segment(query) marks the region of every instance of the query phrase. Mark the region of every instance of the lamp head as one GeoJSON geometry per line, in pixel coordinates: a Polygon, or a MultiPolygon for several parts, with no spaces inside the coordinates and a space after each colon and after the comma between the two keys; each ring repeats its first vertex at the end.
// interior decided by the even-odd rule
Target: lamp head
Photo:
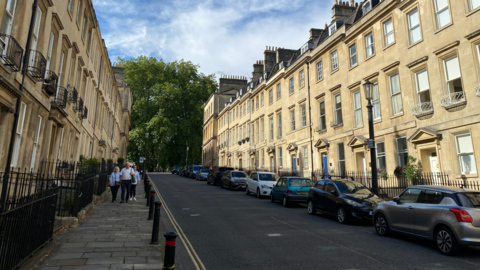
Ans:
{"type": "Polygon", "coordinates": [[[368,100],[372,100],[372,97],[373,87],[375,85],[368,80],[363,84],[365,94],[365,98],[368,100]]]}

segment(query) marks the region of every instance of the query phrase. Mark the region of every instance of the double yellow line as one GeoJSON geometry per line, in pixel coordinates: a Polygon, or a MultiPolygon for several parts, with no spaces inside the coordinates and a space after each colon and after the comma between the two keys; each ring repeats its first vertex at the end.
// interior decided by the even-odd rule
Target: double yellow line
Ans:
{"type": "Polygon", "coordinates": [[[176,231],[187,251],[191,259],[197,270],[206,270],[206,269],[203,263],[195,251],[192,245],[179,225],[173,216],[167,205],[161,195],[159,191],[156,187],[152,180],[151,180],[152,185],[156,192],[156,193],[160,200],[163,208],[174,227],[176,231]]]}

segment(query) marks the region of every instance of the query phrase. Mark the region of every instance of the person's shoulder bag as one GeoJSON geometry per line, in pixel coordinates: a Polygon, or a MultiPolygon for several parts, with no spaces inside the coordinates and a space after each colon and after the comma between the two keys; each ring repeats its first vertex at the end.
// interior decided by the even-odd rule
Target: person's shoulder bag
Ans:
{"type": "Polygon", "coordinates": [[[121,185],[120,181],[117,181],[116,177],[117,177],[114,172],[115,178],[114,176],[115,180],[114,178],[115,182],[115,186],[121,186],[121,185]]]}
{"type": "Polygon", "coordinates": [[[133,172],[133,177],[131,177],[131,182],[132,184],[136,184],[136,181],[135,172],[133,172]]]}

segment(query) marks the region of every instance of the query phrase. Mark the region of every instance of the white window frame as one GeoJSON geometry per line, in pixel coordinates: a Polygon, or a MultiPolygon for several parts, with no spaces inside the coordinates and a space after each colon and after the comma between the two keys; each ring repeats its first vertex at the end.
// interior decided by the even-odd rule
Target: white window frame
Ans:
{"type": "Polygon", "coordinates": [[[281,84],[277,84],[277,99],[281,98],[281,84]]]}
{"type": "Polygon", "coordinates": [[[295,129],[295,110],[291,110],[290,112],[291,122],[291,131],[294,131],[295,129]]]}
{"type": "Polygon", "coordinates": [[[337,50],[336,50],[331,53],[331,64],[332,72],[338,69],[338,59],[337,50]]]}
{"type": "Polygon", "coordinates": [[[274,139],[274,121],[272,116],[270,119],[269,117],[270,133],[270,141],[273,141],[274,139]]]}
{"type": "MultiPolygon", "coordinates": [[[[458,79],[460,79],[460,83],[462,84],[462,81],[460,67],[458,56],[459,55],[454,55],[444,60],[443,59],[444,70],[446,82],[446,85],[447,93],[454,93],[455,91],[455,89],[450,89],[450,85],[449,83],[454,81],[458,79]],[[447,61],[453,60],[455,57],[457,60],[458,75],[458,76],[459,77],[449,78],[449,74],[448,70],[447,61]]],[[[463,91],[463,84],[462,86],[462,93],[463,91]]]]}
{"type": "Polygon", "coordinates": [[[377,142],[376,145],[376,149],[379,149],[378,145],[382,144],[383,146],[384,152],[376,151],[377,157],[377,163],[379,167],[378,168],[383,170],[386,169],[386,160],[385,147],[385,143],[383,142],[377,142]],[[380,168],[380,158],[384,159],[385,163],[385,168],[380,168]]]}
{"type": "Polygon", "coordinates": [[[280,138],[282,137],[282,119],[281,114],[277,114],[277,123],[278,121],[277,126],[278,130],[277,131],[277,137],[280,138]]]}
{"type": "Polygon", "coordinates": [[[269,104],[272,104],[273,102],[273,89],[269,90],[269,104]]]}
{"type": "MultiPolygon", "coordinates": [[[[36,50],[39,36],[39,31],[41,22],[42,12],[40,8],[41,7],[37,7],[37,11],[35,19],[34,30],[32,34],[31,45],[30,49],[32,50],[36,50]]],[[[35,54],[31,53],[30,56],[29,63],[30,61],[30,66],[33,66],[35,58],[35,54]]]]}
{"type": "Polygon", "coordinates": [[[353,67],[357,65],[358,63],[357,58],[357,54],[356,45],[355,43],[349,47],[350,61],[350,67],[353,67]],[[354,49],[354,52],[352,52],[352,49],[354,49]]]}
{"type": "Polygon", "coordinates": [[[377,121],[381,119],[381,109],[379,93],[379,89],[378,82],[375,82],[372,89],[372,97],[373,115],[373,120],[376,121],[377,121]],[[378,99],[375,99],[375,95],[377,98],[378,99]],[[376,95],[375,94],[376,91],[376,95]]]}
{"type": "Polygon", "coordinates": [[[70,130],[69,134],[67,147],[67,151],[66,160],[68,160],[70,155],[70,151],[71,137],[72,133],[70,130]]]}
{"type": "Polygon", "coordinates": [[[424,101],[427,102],[431,102],[431,95],[429,86],[428,75],[428,71],[426,68],[419,71],[415,72],[415,78],[417,94],[418,103],[422,103],[420,96],[420,93],[428,91],[430,97],[430,101],[424,101]],[[427,82],[428,88],[420,91],[418,76],[419,75],[424,72],[426,72],[427,76],[427,82]]]}
{"type": "Polygon", "coordinates": [[[256,99],[256,108],[258,111],[259,107],[259,97],[257,94],[256,99]]]}
{"type": "Polygon", "coordinates": [[[301,70],[299,74],[300,85],[300,89],[301,88],[305,86],[305,77],[304,70],[301,70]]]}
{"type": "Polygon", "coordinates": [[[302,127],[305,127],[307,125],[306,114],[306,105],[302,105],[301,108],[302,125],[302,127]]]}
{"type": "Polygon", "coordinates": [[[279,167],[283,167],[283,160],[282,153],[283,155],[282,150],[282,149],[280,146],[278,149],[278,163],[279,167]]]}
{"type": "Polygon", "coordinates": [[[294,93],[294,78],[292,78],[294,77],[290,78],[289,82],[289,86],[290,94],[294,93]]]}
{"type": "Polygon", "coordinates": [[[388,76],[390,77],[389,78],[390,90],[392,106],[393,115],[399,115],[399,114],[403,113],[403,104],[401,94],[401,90],[399,77],[399,73],[398,72],[388,76]],[[394,88],[392,83],[392,79],[395,75],[398,79],[398,92],[394,93],[394,88]],[[400,103],[402,107],[401,110],[397,112],[398,108],[395,107],[395,100],[396,96],[399,96],[400,100],[400,103]]]}
{"type": "Polygon", "coordinates": [[[27,105],[26,103],[22,102],[20,108],[18,122],[15,136],[15,140],[14,145],[13,154],[11,162],[11,167],[17,167],[18,160],[19,156],[23,132],[25,120],[27,105]]]}
{"type": "Polygon", "coordinates": [[[319,61],[317,64],[317,81],[319,81],[323,79],[323,65],[322,61],[319,61]]]}
{"type": "Polygon", "coordinates": [[[59,90],[62,82],[63,66],[64,62],[65,54],[62,49],[60,57],[60,64],[58,72],[57,90],[57,92],[56,96],[58,97],[59,90]]]}
{"type": "MultiPolygon", "coordinates": [[[[8,35],[11,35],[11,30],[12,30],[15,13],[17,0],[7,0],[6,9],[5,7],[4,17],[2,21],[0,23],[2,24],[1,27],[1,33],[8,35]]],[[[0,42],[4,43],[0,46],[4,46],[4,50],[0,53],[2,54],[6,54],[6,51],[8,47],[9,39],[4,40],[0,38],[0,42]]]]}
{"type": "Polygon", "coordinates": [[[263,141],[265,140],[264,131],[264,119],[263,117],[260,121],[261,129],[261,140],[263,141]]]}
{"type": "Polygon", "coordinates": [[[413,44],[421,40],[422,40],[422,36],[421,29],[420,21],[419,12],[417,8],[413,9],[415,10],[410,11],[407,15],[409,38],[410,44],[413,44]],[[418,19],[418,24],[414,25],[412,25],[411,18],[411,13],[412,15],[415,11],[418,19]],[[417,29],[418,28],[420,32],[420,38],[417,40],[413,40],[413,34],[412,36],[413,31],[417,29]]]}
{"type": "Polygon", "coordinates": [[[360,91],[357,91],[353,93],[354,114],[355,122],[355,127],[359,127],[363,126],[362,108],[361,105],[361,98],[360,91]]]}
{"type": "Polygon", "coordinates": [[[265,151],[263,148],[261,151],[261,166],[264,167],[264,162],[265,164],[264,160],[264,155],[265,157],[264,153],[265,151]]]}
{"type": "Polygon", "coordinates": [[[374,41],[373,36],[373,32],[371,32],[365,36],[366,56],[368,58],[373,56],[374,55],[375,55],[374,41]]]}
{"type": "Polygon", "coordinates": [[[342,166],[346,171],[345,154],[345,149],[343,141],[342,143],[337,143],[337,149],[338,167],[338,172],[341,173],[342,173],[341,168],[342,170],[342,166]],[[343,157],[341,157],[340,153],[340,149],[342,149],[343,155],[343,157]],[[342,163],[343,165],[343,166],[341,165],[342,163]]]}
{"type": "Polygon", "coordinates": [[[337,28],[336,30],[336,23],[335,23],[329,27],[329,35],[332,35],[335,31],[336,33],[337,28]]]}
{"type": "Polygon", "coordinates": [[[257,140],[256,142],[258,143],[260,139],[260,135],[259,132],[260,134],[259,121],[256,121],[256,123],[257,127],[256,125],[257,134],[256,132],[257,140]]]}
{"type": "Polygon", "coordinates": [[[437,30],[451,23],[451,19],[449,11],[449,7],[448,0],[444,0],[446,1],[446,6],[442,7],[441,6],[439,10],[438,3],[439,3],[438,0],[434,0],[434,7],[435,13],[437,30]],[[444,22],[444,23],[442,26],[440,19],[441,19],[440,15],[444,12],[446,12],[448,15],[448,22],[444,22]]]}
{"type": "MultiPolygon", "coordinates": [[[[50,70],[51,59],[52,57],[53,47],[55,39],[55,35],[52,31],[51,33],[46,57],[46,69],[47,71],[50,70]]],[[[47,78],[47,76],[49,75],[45,74],[45,78],[47,78]]]]}
{"type": "Polygon", "coordinates": [[[477,172],[476,167],[474,151],[474,148],[471,134],[469,133],[463,133],[465,134],[460,134],[455,136],[455,139],[457,154],[459,164],[459,168],[462,175],[465,174],[474,174],[477,172]],[[470,142],[472,145],[472,151],[470,152],[465,152],[461,153],[460,150],[458,139],[460,137],[466,137],[466,136],[470,137],[470,142]],[[471,171],[464,171],[464,169],[462,165],[462,157],[467,155],[472,157],[473,160],[471,162],[474,171],[470,170],[471,171]]]}
{"type": "Polygon", "coordinates": [[[476,0],[468,0],[469,7],[470,11],[474,10],[480,7],[480,1],[476,0]],[[478,1],[476,8],[475,6],[474,5],[473,7],[474,3],[473,1],[478,1]]]}
{"type": "Polygon", "coordinates": [[[261,98],[261,106],[265,105],[264,104],[264,94],[262,91],[261,96],[260,100],[261,98]]]}
{"type": "MultiPolygon", "coordinates": [[[[402,166],[401,154],[407,154],[408,157],[408,140],[407,142],[406,137],[399,137],[397,138],[396,139],[397,157],[397,159],[399,166],[402,166]],[[405,150],[400,151],[398,141],[401,139],[405,139],[406,145],[407,146],[405,150]]],[[[407,164],[402,165],[404,166],[407,164]]]]}
{"type": "Polygon", "coordinates": [[[319,116],[320,130],[325,130],[326,128],[326,124],[325,107],[325,101],[321,101],[319,104],[319,116]],[[323,105],[323,113],[322,110],[322,103],[323,105]]]}
{"type": "Polygon", "coordinates": [[[38,145],[41,128],[43,118],[41,117],[43,116],[38,115],[38,121],[37,126],[34,137],[33,146],[32,156],[31,158],[30,171],[33,171],[35,166],[37,152],[38,150],[38,145]]]}
{"type": "Polygon", "coordinates": [[[393,19],[391,18],[389,19],[383,23],[384,34],[384,38],[385,46],[388,46],[394,43],[395,41],[394,30],[393,23],[393,19]],[[387,25],[391,25],[391,31],[388,31],[387,25]],[[392,39],[389,43],[389,39],[391,37],[392,39]]]}
{"type": "Polygon", "coordinates": [[[335,124],[338,125],[343,123],[342,107],[341,103],[341,95],[342,94],[338,93],[334,95],[334,101],[335,119],[335,124]],[[340,106],[341,107],[337,108],[337,104],[336,97],[339,96],[340,98],[340,106]],[[338,117],[338,114],[340,114],[340,117],[338,117]],[[341,120],[341,122],[338,121],[341,120]]]}
{"type": "Polygon", "coordinates": [[[81,11],[82,5],[82,0],[79,0],[77,6],[77,8],[76,21],[78,25],[80,23],[79,19],[80,20],[81,11]]]}
{"type": "Polygon", "coordinates": [[[303,146],[303,168],[308,168],[308,148],[307,146],[303,146]]]}
{"type": "Polygon", "coordinates": [[[372,5],[371,0],[366,0],[364,4],[363,3],[362,11],[363,9],[363,14],[365,14],[372,10],[372,5]]]}

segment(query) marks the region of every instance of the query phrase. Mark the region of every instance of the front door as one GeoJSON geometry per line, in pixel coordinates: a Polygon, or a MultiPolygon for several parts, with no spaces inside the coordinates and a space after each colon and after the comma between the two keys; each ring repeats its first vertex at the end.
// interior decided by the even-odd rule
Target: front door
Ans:
{"type": "Polygon", "coordinates": [[[325,179],[328,179],[328,158],[326,153],[325,153],[323,154],[322,155],[322,164],[321,168],[323,169],[323,173],[325,177],[325,179]]]}
{"type": "Polygon", "coordinates": [[[241,171],[242,167],[242,160],[240,157],[239,162],[239,168],[241,171]]]}
{"type": "Polygon", "coordinates": [[[336,187],[332,181],[327,181],[325,182],[325,186],[324,188],[325,192],[321,198],[320,199],[321,208],[325,211],[329,212],[330,213],[335,213],[337,204],[338,196],[336,196],[331,192],[336,191],[337,191],[336,187]]]}
{"type": "Polygon", "coordinates": [[[390,225],[394,229],[403,231],[413,233],[415,228],[414,219],[415,207],[416,209],[418,198],[422,190],[420,189],[410,188],[400,195],[400,199],[398,203],[392,205],[388,212],[389,217],[386,218],[390,220],[390,225]]]}
{"type": "Polygon", "coordinates": [[[441,185],[441,182],[439,178],[436,173],[440,172],[439,171],[438,157],[436,155],[434,156],[430,156],[429,159],[430,166],[430,170],[432,174],[433,185],[441,185]]]}
{"type": "Polygon", "coordinates": [[[296,157],[294,154],[292,157],[292,167],[293,173],[295,176],[297,171],[296,164],[297,164],[296,157]]]}

